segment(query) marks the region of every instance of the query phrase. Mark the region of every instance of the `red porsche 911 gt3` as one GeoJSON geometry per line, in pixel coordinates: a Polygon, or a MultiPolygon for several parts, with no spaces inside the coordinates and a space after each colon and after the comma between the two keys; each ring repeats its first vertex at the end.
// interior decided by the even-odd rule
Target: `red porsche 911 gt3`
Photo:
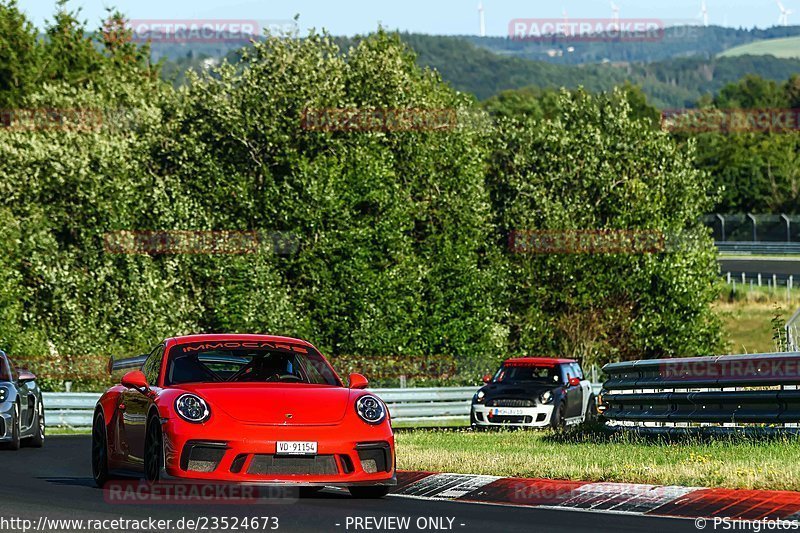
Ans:
{"type": "Polygon", "coordinates": [[[94,481],[100,486],[117,473],[137,473],[152,481],[175,478],[204,481],[296,485],[300,487],[346,486],[355,497],[383,497],[396,482],[394,439],[387,408],[379,398],[364,390],[368,381],[360,374],[351,374],[347,388],[325,358],[310,343],[292,338],[258,335],[198,335],[167,339],[146,356],[110,362],[110,370],[137,368],[104,394],[96,405],[92,435],[92,462],[94,481]]]}

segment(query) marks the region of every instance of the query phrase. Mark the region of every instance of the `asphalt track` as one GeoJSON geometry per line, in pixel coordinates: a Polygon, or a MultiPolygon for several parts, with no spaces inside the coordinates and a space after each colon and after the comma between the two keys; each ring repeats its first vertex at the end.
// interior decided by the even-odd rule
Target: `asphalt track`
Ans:
{"type": "MultiPolygon", "coordinates": [[[[800,278],[800,259],[794,258],[768,258],[758,257],[748,258],[744,257],[740,258],[731,258],[727,257],[719,260],[722,273],[725,274],[729,271],[734,277],[740,276],[743,272],[747,274],[748,279],[757,276],[758,272],[765,276],[769,276],[775,274],[779,279],[784,280],[790,275],[800,278]]],[[[765,286],[767,283],[767,278],[763,277],[763,282],[765,286]]]]}
{"type": "MultiPolygon", "coordinates": [[[[604,531],[697,531],[693,521],[633,515],[511,507],[413,499],[391,496],[381,500],[355,500],[345,493],[329,490],[312,497],[298,498],[271,498],[248,504],[224,504],[109,503],[108,493],[93,486],[89,464],[90,440],[88,436],[49,436],[43,449],[24,448],[19,451],[0,451],[0,521],[15,518],[31,520],[35,529],[41,516],[50,519],[118,519],[144,520],[149,518],[178,520],[205,517],[277,517],[279,525],[278,531],[455,531],[459,532],[604,531]],[[358,517],[410,517],[409,528],[376,528],[374,523],[364,523],[364,527],[356,528],[352,520],[358,517]],[[428,517],[443,518],[441,527],[417,527],[417,521],[428,517]],[[448,518],[453,519],[452,527],[448,527],[448,518]]],[[[7,521],[2,531],[23,531],[7,521]]],[[[55,531],[51,527],[38,530],[55,531]]]]}

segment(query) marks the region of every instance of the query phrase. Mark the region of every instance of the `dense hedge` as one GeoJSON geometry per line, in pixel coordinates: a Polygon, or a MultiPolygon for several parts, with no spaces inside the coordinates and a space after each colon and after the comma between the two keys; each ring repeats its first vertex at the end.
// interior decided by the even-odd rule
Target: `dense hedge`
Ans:
{"type": "MultiPolygon", "coordinates": [[[[696,230],[696,217],[709,205],[706,181],[669,137],[638,125],[620,95],[561,94],[563,115],[554,121],[493,123],[481,119],[472,98],[450,89],[435,72],[421,70],[399,38],[379,32],[342,51],[327,35],[271,39],[254,47],[235,65],[224,64],[177,91],[161,83],[112,18],[104,33],[107,42],[82,80],[55,73],[14,102],[25,109],[101,109],[108,118],[97,128],[5,128],[0,134],[0,344],[17,355],[58,359],[63,354],[136,354],[164,337],[193,332],[269,332],[306,337],[332,356],[454,357],[460,378],[474,379],[504,356],[526,353],[577,355],[589,362],[660,354],[689,355],[712,352],[719,347],[719,331],[709,310],[716,275],[710,238],[700,235],[698,246],[677,252],[536,257],[511,254],[504,243],[511,229],[644,228],[673,233],[696,230]],[[246,254],[117,254],[107,248],[108,233],[132,230],[243,230],[296,236],[298,246],[288,254],[276,254],[268,245],[246,254]],[[375,109],[449,109],[470,120],[443,130],[308,131],[301,126],[304,111],[324,108],[375,109]],[[593,332],[588,340],[570,329],[572,324],[593,332]]],[[[75,40],[86,39],[77,23],[62,20],[75,40]]]]}

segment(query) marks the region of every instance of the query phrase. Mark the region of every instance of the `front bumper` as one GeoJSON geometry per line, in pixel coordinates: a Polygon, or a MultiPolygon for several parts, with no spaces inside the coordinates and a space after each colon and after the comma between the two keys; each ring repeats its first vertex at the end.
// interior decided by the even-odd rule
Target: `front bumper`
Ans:
{"type": "Polygon", "coordinates": [[[279,426],[240,424],[235,429],[189,424],[181,420],[171,419],[162,422],[164,441],[164,478],[256,484],[308,486],[337,486],[396,485],[394,439],[389,425],[374,427],[363,424],[355,432],[339,425],[325,426],[279,426]],[[313,441],[318,443],[317,456],[276,456],[277,441],[313,441]]]}
{"type": "Polygon", "coordinates": [[[7,442],[12,440],[12,425],[14,409],[14,402],[5,402],[0,404],[0,442],[7,442]]]}
{"type": "Polygon", "coordinates": [[[496,407],[489,407],[479,404],[472,404],[472,420],[475,425],[483,427],[503,427],[508,426],[521,427],[544,428],[550,425],[554,410],[554,405],[537,405],[533,407],[516,408],[496,407]]]}

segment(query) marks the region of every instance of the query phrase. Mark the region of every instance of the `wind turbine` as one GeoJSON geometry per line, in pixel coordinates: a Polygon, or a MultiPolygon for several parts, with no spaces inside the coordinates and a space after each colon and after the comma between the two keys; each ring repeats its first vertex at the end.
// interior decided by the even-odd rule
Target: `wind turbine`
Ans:
{"type": "Polygon", "coordinates": [[[784,26],[788,26],[788,19],[789,15],[793,13],[792,10],[786,9],[780,0],[776,0],[781,14],[778,20],[778,24],[784,26]]]}
{"type": "Polygon", "coordinates": [[[612,1],[610,2],[612,13],[613,11],[613,20],[618,29],[619,28],[620,16],[619,18],[620,7],[612,1]]]}
{"type": "Polygon", "coordinates": [[[481,1],[478,6],[479,17],[480,23],[480,33],[479,33],[481,37],[486,37],[485,18],[483,2],[481,1]]]}
{"type": "Polygon", "coordinates": [[[706,28],[709,24],[709,20],[708,15],[707,5],[705,0],[703,0],[701,4],[701,8],[700,15],[702,18],[703,24],[706,28]]]}

